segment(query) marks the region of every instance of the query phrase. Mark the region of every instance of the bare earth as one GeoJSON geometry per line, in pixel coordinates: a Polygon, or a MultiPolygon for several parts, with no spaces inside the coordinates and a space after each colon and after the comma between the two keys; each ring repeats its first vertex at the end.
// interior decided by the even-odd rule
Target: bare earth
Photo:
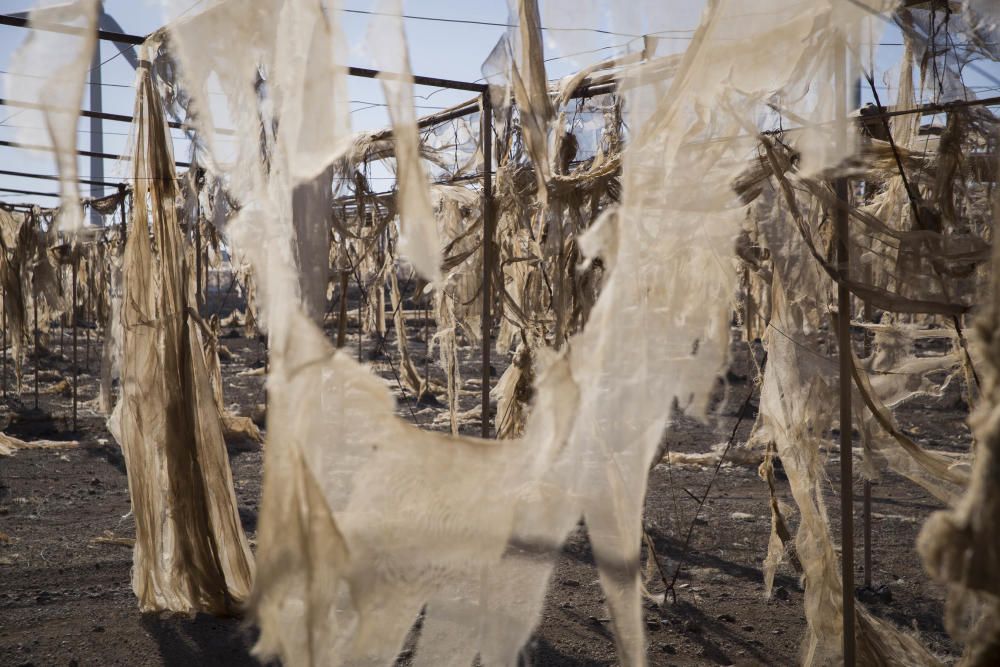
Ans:
{"type": "MultiPolygon", "coordinates": [[[[40,410],[33,411],[32,367],[29,363],[20,401],[10,392],[0,416],[5,433],[26,439],[80,440],[79,447],[51,450],[26,450],[0,460],[0,665],[252,665],[253,627],[244,620],[139,613],[130,586],[131,549],[113,539],[134,537],[124,463],[118,447],[91,406],[80,407],[79,433],[71,433],[69,396],[43,393],[71,372],[68,361],[59,355],[58,328],[50,343],[54,356],[41,359],[40,410]]],[[[761,563],[765,555],[770,521],[766,485],[758,478],[755,465],[724,464],[697,519],[694,511],[715,469],[661,464],[652,472],[646,506],[646,526],[668,579],[684,557],[674,599],[645,605],[651,665],[795,665],[804,622],[801,591],[793,569],[782,565],[772,601],[764,601],[761,563]],[[693,521],[692,540],[686,552],[681,548],[693,521]]],[[[904,479],[889,474],[873,486],[874,544],[873,582],[881,593],[865,596],[873,612],[915,632],[935,650],[952,657],[959,650],[942,628],[943,589],[927,580],[913,548],[922,520],[941,503],[904,479]]],[[[610,623],[583,525],[568,540],[552,580],[541,622],[524,655],[527,665],[614,665],[616,660],[610,623]]],[[[709,425],[681,416],[666,433],[670,451],[701,452],[727,439],[748,389],[747,344],[735,343],[726,399],[721,382],[715,417],[709,425]]],[[[964,452],[969,445],[965,406],[956,388],[943,399],[909,405],[899,414],[901,423],[923,445],[964,452]]],[[[236,374],[264,364],[263,343],[236,335],[221,341],[234,355],[223,363],[226,401],[247,415],[263,398],[263,377],[236,374]]],[[[244,528],[254,538],[260,495],[262,451],[235,444],[229,449],[244,528]]],[[[399,415],[429,425],[443,407],[414,404],[400,392],[386,354],[377,354],[373,362],[400,397],[399,415]]],[[[831,451],[827,464],[827,503],[834,530],[839,532],[837,451],[831,451]]],[[[471,408],[478,402],[477,349],[466,348],[464,407],[471,408]]],[[[81,368],[81,405],[96,396],[97,341],[92,338],[89,367],[81,368]]],[[[433,359],[426,359],[421,322],[410,322],[411,348],[416,364],[442,376],[433,359]]],[[[858,585],[862,583],[861,482],[856,482],[858,585]]],[[[652,593],[665,589],[655,568],[649,568],[652,593]]],[[[746,440],[753,414],[741,424],[736,442],[746,440]]],[[[370,358],[378,343],[369,338],[362,341],[363,354],[370,358]]],[[[779,492],[794,507],[786,482],[779,474],[779,492]]],[[[392,327],[382,348],[396,356],[392,327]]],[[[350,329],[349,346],[357,350],[357,331],[350,329]]],[[[465,425],[470,433],[479,432],[475,421],[465,425]]],[[[67,330],[65,355],[71,354],[67,330]]],[[[79,357],[84,365],[83,334],[79,357]]]]}

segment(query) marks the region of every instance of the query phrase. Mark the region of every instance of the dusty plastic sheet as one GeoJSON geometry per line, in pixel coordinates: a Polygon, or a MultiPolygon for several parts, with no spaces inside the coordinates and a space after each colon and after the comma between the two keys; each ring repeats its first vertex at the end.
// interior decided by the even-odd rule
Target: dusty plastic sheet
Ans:
{"type": "MultiPolygon", "coordinates": [[[[854,385],[854,403],[858,411],[862,428],[862,441],[867,453],[884,459],[884,466],[889,468],[920,485],[942,500],[949,502],[968,482],[968,474],[962,469],[966,463],[922,448],[898,427],[887,404],[893,400],[900,402],[921,395],[920,391],[907,390],[903,381],[911,376],[904,368],[879,377],[896,382],[886,383],[893,391],[887,393],[884,385],[882,395],[890,394],[887,402],[878,392],[857,358],[852,352],[852,377],[854,385]]],[[[920,359],[911,359],[910,366],[919,365],[920,359]]],[[[869,468],[874,467],[869,459],[869,468]]]]}
{"type": "Polygon", "coordinates": [[[5,89],[6,97],[41,106],[41,110],[25,109],[19,123],[35,129],[19,130],[25,143],[47,145],[53,148],[60,181],[61,203],[59,225],[63,231],[76,231],[83,225],[83,219],[77,175],[77,122],[83,99],[83,91],[96,42],[97,13],[99,4],[98,0],[73,0],[65,4],[34,9],[29,16],[30,24],[52,24],[78,28],[79,32],[32,30],[27,40],[13,56],[5,89]]]}
{"type": "Polygon", "coordinates": [[[549,125],[554,113],[550,98],[545,70],[540,16],[537,0],[508,0],[511,28],[496,46],[483,67],[483,72],[490,85],[491,104],[496,108],[495,117],[506,118],[511,101],[518,105],[520,122],[527,151],[533,163],[539,201],[545,204],[551,168],[549,153],[549,125]]]}
{"type": "MultiPolygon", "coordinates": [[[[288,663],[391,662],[421,605],[428,604],[417,663],[512,663],[537,621],[554,552],[581,514],[586,518],[610,604],[622,663],[644,662],[638,579],[638,540],[645,474],[666,420],[663,405],[674,397],[693,414],[701,413],[728,343],[729,300],[737,280],[732,246],[744,214],[731,187],[756,149],[756,131],[769,106],[813,127],[796,142],[802,168],[787,177],[816,200],[798,237],[787,217],[769,246],[813,263],[820,254],[819,210],[830,201],[819,176],[854,148],[838,141],[830,128],[831,90],[805,93],[809,81],[832,80],[833,46],[839,28],[852,40],[865,8],[816,0],[771,0],[749,17],[742,2],[712,2],[686,53],[662,59],[651,40],[642,55],[652,62],[602,77],[621,82],[629,118],[628,147],[621,151],[619,105],[608,104],[608,150],[584,172],[568,170],[578,148],[550,106],[535,4],[516,2],[518,34],[494,52],[489,81],[512,88],[527,137],[529,159],[500,164],[500,245],[507,247],[503,272],[504,344],[524,343],[537,369],[533,408],[505,442],[489,443],[417,431],[396,419],[387,389],[351,360],[334,353],[307,316],[306,263],[295,246],[320,231],[294,215],[293,194],[344,151],[345,108],[318,101],[337,98],[342,73],[335,13],[303,0],[254,3],[222,2],[177,24],[172,33],[194,123],[201,130],[206,164],[222,177],[240,207],[230,226],[234,243],[253,266],[254,278],[244,283],[257,297],[272,349],[270,429],[260,533],[261,576],[255,597],[263,653],[279,653],[288,663]],[[237,126],[238,160],[227,163],[214,144],[207,82],[216,77],[237,126]],[[589,286],[564,279],[582,256],[600,269],[589,286]],[[601,217],[582,214],[581,185],[589,189],[591,214],[620,199],[620,206],[601,217]],[[537,353],[552,339],[566,349],[553,363],[537,353]],[[551,296],[541,289],[546,268],[560,277],[551,296]],[[541,269],[516,260],[527,254],[549,263],[541,269]]],[[[818,489],[815,442],[820,425],[800,399],[826,391],[827,370],[809,368],[803,352],[775,336],[765,386],[772,425],[805,430],[802,448],[791,437],[777,447],[792,461],[798,502],[810,525],[798,537],[816,539],[800,554],[806,574],[810,661],[836,660],[838,583],[818,489]],[[785,380],[797,393],[785,404],[775,398],[785,380]]],[[[404,76],[385,80],[393,121],[403,229],[420,240],[406,252],[428,277],[447,266],[441,321],[467,327],[470,313],[455,312],[473,287],[475,224],[442,262],[418,142],[399,18],[388,17],[388,69],[404,76]]],[[[818,271],[780,269],[769,320],[807,346],[829,294],[818,271]]],[[[656,2],[598,16],[593,4],[546,3],[551,16],[581,16],[590,24],[641,31],[643,22],[671,18],[656,2]]],[[[907,638],[861,613],[861,656],[874,662],[904,655],[910,663],[926,658],[907,638]]],[[[125,304],[127,358],[156,358],[152,335],[134,324],[159,306],[143,292],[125,304]]],[[[927,271],[928,258],[900,252],[901,270],[874,283],[886,292],[927,271]]],[[[885,241],[942,240],[925,232],[856,215],[885,241]]],[[[196,326],[171,322],[170,330],[188,337],[192,369],[204,353],[196,326]]],[[[353,249],[355,260],[370,262],[380,288],[387,257],[353,249]]],[[[900,218],[906,203],[897,187],[879,201],[900,218]]],[[[166,225],[167,273],[184,259],[166,225]]],[[[172,273],[160,286],[178,302],[188,289],[172,273]]],[[[940,256],[955,263],[983,248],[944,248],[940,256]]],[[[892,156],[875,144],[865,159],[884,170],[892,156]]],[[[131,238],[130,255],[154,261],[140,234],[131,238]]],[[[395,217],[391,206],[368,217],[383,232],[395,217]]],[[[149,285],[153,277],[133,266],[127,279],[149,285]]],[[[136,392],[134,368],[125,368],[123,377],[136,392]]],[[[342,238],[367,243],[341,224],[342,238]]],[[[211,396],[211,382],[195,386],[199,396],[211,396]]],[[[151,404],[167,399],[153,382],[151,404]]],[[[920,166],[921,155],[903,153],[907,164],[920,166]]],[[[160,216],[172,209],[160,203],[151,208],[160,216]]],[[[383,150],[367,140],[364,152],[383,150]]],[[[927,295],[899,294],[909,302],[927,295]]]]}
{"type": "Polygon", "coordinates": [[[457,435],[459,431],[458,396],[461,387],[460,364],[458,352],[459,340],[463,338],[474,345],[481,344],[482,219],[479,194],[474,190],[458,186],[437,185],[432,188],[432,198],[440,236],[451,241],[443,249],[443,281],[434,294],[434,314],[436,329],[431,344],[438,347],[440,361],[446,376],[445,391],[449,408],[449,423],[452,433],[457,435]]]}
{"type": "Polygon", "coordinates": [[[975,331],[979,357],[983,362],[978,367],[982,382],[980,402],[969,419],[977,442],[969,487],[950,509],[934,513],[926,522],[918,538],[918,548],[929,574],[948,585],[947,622],[949,631],[967,644],[960,664],[983,666],[997,664],[1000,658],[1000,527],[996,524],[1000,518],[1000,431],[1000,340],[998,324],[1000,305],[997,296],[1000,292],[1000,255],[994,255],[994,282],[991,297],[977,322],[975,331]]]}
{"type": "Polygon", "coordinates": [[[263,436],[257,426],[250,417],[238,415],[227,408],[224,398],[218,339],[219,331],[219,321],[217,315],[213,315],[207,323],[194,313],[189,313],[189,317],[193,319],[198,326],[204,343],[204,354],[207,374],[210,381],[212,396],[217,408],[221,422],[223,434],[227,442],[231,441],[245,445],[259,444],[263,442],[263,436]]]}
{"type": "Polygon", "coordinates": [[[392,125],[396,162],[396,175],[399,192],[397,200],[400,218],[400,254],[409,260],[420,274],[434,284],[441,280],[440,260],[441,246],[433,213],[426,173],[419,157],[420,153],[413,94],[413,84],[402,20],[399,16],[402,9],[402,0],[384,0],[379,4],[381,15],[374,17],[370,28],[369,44],[374,46],[372,56],[381,73],[379,77],[387,102],[392,125]]]}
{"type": "Polygon", "coordinates": [[[100,366],[98,409],[101,414],[109,415],[113,408],[112,390],[114,381],[121,378],[122,338],[122,325],[121,316],[123,305],[122,262],[121,249],[117,248],[113,251],[107,253],[106,258],[108,274],[107,289],[109,293],[109,312],[103,322],[103,342],[100,366]]]}
{"type": "MultiPolygon", "coordinates": [[[[417,431],[394,416],[388,389],[345,355],[336,353],[303,314],[291,241],[290,193],[297,179],[287,177],[296,146],[263,132],[265,161],[248,158],[246,173],[232,176],[233,193],[246,205],[230,225],[232,238],[253,264],[271,346],[269,429],[255,609],[262,631],[259,649],[294,663],[392,662],[422,605],[427,611],[416,655],[417,664],[466,663],[478,655],[485,664],[512,664],[537,622],[554,553],[582,514],[586,519],[612,615],[621,662],[645,663],[638,558],[646,474],[667,418],[663,405],[672,395],[691,413],[702,414],[728,345],[729,298],[736,282],[731,250],[742,216],[729,186],[756,137],[740,132],[756,120],[747,110],[766,103],[777,89],[805,102],[796,116],[823,123],[831,106],[824,98],[795,97],[798,84],[830,74],[833,30],[816,26],[856,24],[867,12],[822,2],[767,2],[767,20],[748,21],[738,2],[713,3],[681,64],[671,68],[642,70],[627,93],[631,139],[621,158],[621,206],[580,240],[582,255],[601,259],[608,275],[582,331],[566,340],[564,354],[538,375],[534,406],[521,438],[490,443],[417,431]]],[[[238,12],[223,4],[178,27],[179,63],[200,82],[215,72],[232,108],[243,102],[236,124],[254,138],[270,125],[266,90],[256,85],[254,59],[275,63],[267,39],[234,70],[231,56],[192,38],[195,33],[239,39],[247,34],[268,35],[266,11],[238,12]]],[[[804,164],[823,168],[852,150],[819,129],[804,143],[804,164]]],[[[545,103],[521,96],[522,112],[546,123],[545,103]]],[[[395,154],[401,176],[414,168],[418,151],[412,146],[395,154]]],[[[392,108],[397,134],[412,117],[408,108],[392,108]]],[[[524,2],[518,24],[527,27],[538,12],[524,2]]],[[[541,63],[536,41],[528,40],[525,62],[541,63]]],[[[553,172],[552,187],[568,187],[544,161],[535,175],[553,172]]],[[[410,102],[389,92],[390,106],[410,102]]],[[[543,201],[550,183],[542,181],[537,197],[543,201]]],[[[831,568],[821,558],[805,567],[831,568]]],[[[623,10],[638,17],[648,6],[623,10]]],[[[267,76],[282,81],[278,65],[267,76]]]]}
{"type": "MultiPolygon", "coordinates": [[[[834,664],[841,659],[842,627],[841,587],[838,564],[822,494],[825,477],[823,471],[824,441],[833,421],[829,411],[823,407],[834,403],[836,377],[830,365],[831,359],[820,352],[815,336],[824,315],[818,304],[829,302],[829,285],[817,271],[800,237],[786,235],[788,222],[778,203],[775,207],[758,216],[764,246],[770,249],[773,265],[771,318],[766,338],[768,354],[760,396],[759,414],[751,441],[773,447],[782,462],[800,516],[793,552],[802,569],[807,630],[803,642],[802,662],[806,665],[834,664]]],[[[921,646],[915,638],[872,616],[859,606],[856,619],[859,665],[899,664],[936,665],[938,660],[921,646]]],[[[765,581],[771,581],[775,569],[784,557],[788,542],[781,534],[781,514],[772,508],[772,534],[765,563],[765,581]]]]}
{"type": "Polygon", "coordinates": [[[24,344],[28,317],[26,308],[24,280],[28,273],[22,240],[22,227],[30,226],[25,213],[2,210],[0,214],[0,240],[2,240],[2,256],[0,256],[0,283],[3,289],[3,302],[5,331],[11,351],[16,388],[20,393],[22,378],[22,367],[24,356],[24,344]]]}
{"type": "MultiPolygon", "coordinates": [[[[779,174],[778,193],[784,193],[787,209],[769,208],[768,198],[776,195],[764,191],[752,218],[769,256],[767,272],[757,268],[770,284],[771,292],[767,338],[769,355],[755,440],[777,444],[801,517],[796,549],[804,569],[808,631],[804,648],[805,663],[836,660],[839,649],[839,583],[818,484],[823,478],[816,462],[828,418],[817,406],[828,404],[832,360],[821,354],[814,338],[823,315],[817,304],[831,302],[829,274],[808,261],[823,262],[807,244],[818,233],[816,205],[829,204],[825,195],[812,200],[791,193],[779,174]],[[779,223],[786,216],[793,218],[801,233],[789,237],[779,223]]],[[[884,326],[874,354],[864,368],[854,359],[855,398],[864,443],[879,463],[909,478],[941,498],[950,499],[968,480],[960,460],[922,449],[896,427],[889,408],[915,396],[939,394],[962,365],[961,354],[953,352],[937,358],[913,358],[905,328],[884,326]],[[931,372],[945,375],[942,385],[928,380],[931,372]]],[[[936,658],[921,648],[915,639],[858,609],[859,664],[935,664],[936,658]]],[[[768,579],[788,544],[781,537],[777,514],[773,512],[772,538],[764,573],[768,579]]],[[[767,139],[764,150],[773,158],[767,139]]],[[[939,331],[925,332],[940,337],[939,331]]]]}
{"type": "Polygon", "coordinates": [[[137,73],[133,165],[135,199],[123,261],[121,396],[109,421],[109,428],[123,449],[136,528],[132,584],[142,610],[202,611],[230,615],[240,610],[249,593],[253,575],[253,559],[240,522],[218,409],[213,393],[200,332],[188,309],[194,301],[191,267],[187,264],[178,220],[172,151],[163,111],[150,74],[147,46],[137,73]]]}
{"type": "Polygon", "coordinates": [[[67,300],[63,298],[64,289],[60,279],[59,260],[57,256],[57,241],[50,214],[44,214],[38,210],[22,213],[0,210],[0,231],[3,256],[0,260],[0,282],[3,288],[4,310],[6,315],[17,391],[21,392],[23,377],[23,361],[29,349],[33,355],[35,351],[34,323],[38,319],[38,350],[47,349],[50,324],[65,313],[67,300]]]}

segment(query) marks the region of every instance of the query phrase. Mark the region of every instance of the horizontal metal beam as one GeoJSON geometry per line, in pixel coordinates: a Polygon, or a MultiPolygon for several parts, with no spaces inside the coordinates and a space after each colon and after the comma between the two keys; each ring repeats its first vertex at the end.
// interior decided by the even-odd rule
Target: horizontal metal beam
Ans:
{"type": "Polygon", "coordinates": [[[0,192],[37,196],[44,196],[56,198],[60,197],[59,193],[42,192],[38,191],[4,188],[0,188],[0,192]]]}
{"type": "MultiPolygon", "coordinates": [[[[0,140],[0,147],[7,147],[44,152],[53,152],[53,147],[31,144],[27,144],[8,141],[4,140],[0,140]]],[[[106,153],[90,151],[79,149],[75,151],[77,155],[87,157],[93,157],[114,160],[131,160],[131,157],[127,155],[117,155],[106,153]]],[[[176,166],[188,168],[191,166],[189,162],[175,161],[176,166]]]]}
{"type": "MultiPolygon", "coordinates": [[[[414,84],[455,89],[481,93],[489,88],[486,84],[466,82],[441,78],[413,75],[414,84]]],[[[29,28],[71,34],[83,34],[83,29],[75,27],[55,24],[41,23],[31,23],[25,18],[6,15],[0,15],[0,24],[18,27],[29,28]]],[[[145,42],[146,36],[135,35],[99,30],[97,30],[98,38],[105,41],[140,45],[145,42]]],[[[375,78],[380,75],[391,76],[395,75],[366,68],[348,67],[348,75],[365,78],[375,78]]]]}
{"type": "MultiPolygon", "coordinates": [[[[434,114],[431,114],[417,119],[417,127],[420,129],[437,125],[480,112],[480,102],[478,97],[467,102],[434,114]]],[[[389,139],[393,136],[393,132],[391,128],[385,128],[369,135],[372,140],[384,140],[389,139]]]]}
{"type": "MultiPolygon", "coordinates": [[[[480,93],[484,92],[489,89],[487,84],[454,80],[441,78],[413,75],[412,77],[414,84],[428,86],[461,90],[480,93]]],[[[387,78],[398,77],[398,74],[381,72],[373,69],[354,67],[348,67],[348,75],[364,78],[376,78],[380,76],[387,78]]]]}
{"type": "MultiPolygon", "coordinates": [[[[41,174],[0,169],[0,175],[4,175],[25,178],[58,181],[60,180],[59,176],[47,174],[41,174]]],[[[91,185],[108,188],[117,188],[125,184],[119,184],[102,181],[78,178],[76,182],[86,185],[91,185]]]]}
{"type": "MultiPolygon", "coordinates": [[[[79,115],[85,117],[118,122],[129,124],[133,123],[134,117],[127,115],[104,112],[98,112],[83,109],[78,111],[79,115]]],[[[35,110],[45,110],[51,108],[44,105],[30,102],[0,98],[0,105],[35,110]]],[[[168,121],[168,126],[175,129],[197,129],[187,124],[175,121],[168,121]]],[[[236,135],[235,131],[225,128],[218,128],[213,130],[215,133],[223,135],[236,135]]]]}
{"type": "Polygon", "coordinates": [[[958,109],[979,106],[993,106],[1000,105],[1000,95],[995,97],[940,103],[931,103],[918,106],[912,109],[907,109],[870,113],[861,115],[851,114],[864,120],[871,119],[877,119],[916,114],[924,115],[942,113],[958,109]]]}
{"type": "MultiPolygon", "coordinates": [[[[6,15],[0,15],[0,25],[36,29],[67,34],[82,34],[85,30],[76,27],[57,24],[31,22],[29,25],[29,19],[21,17],[6,15]]],[[[98,30],[97,35],[101,40],[134,45],[144,44],[146,37],[102,30],[98,30]]]]}

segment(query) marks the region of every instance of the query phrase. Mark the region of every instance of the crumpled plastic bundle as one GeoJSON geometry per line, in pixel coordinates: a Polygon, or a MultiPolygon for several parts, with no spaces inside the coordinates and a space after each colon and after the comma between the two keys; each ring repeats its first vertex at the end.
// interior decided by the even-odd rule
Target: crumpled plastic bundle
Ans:
{"type": "Polygon", "coordinates": [[[255,565],[241,525],[219,412],[199,327],[190,308],[194,302],[192,270],[186,259],[177,213],[173,154],[163,110],[150,73],[148,45],[144,45],[138,75],[133,139],[134,201],[122,267],[123,301],[121,308],[121,394],[107,425],[124,452],[136,529],[132,581],[142,611],[169,610],[183,612],[238,613],[249,595],[255,565]]]}
{"type": "Polygon", "coordinates": [[[4,324],[13,359],[14,370],[17,392],[21,391],[22,367],[24,356],[24,341],[27,330],[27,308],[24,282],[29,273],[22,240],[24,227],[30,228],[29,214],[25,212],[0,210],[0,277],[3,293],[4,324]]]}

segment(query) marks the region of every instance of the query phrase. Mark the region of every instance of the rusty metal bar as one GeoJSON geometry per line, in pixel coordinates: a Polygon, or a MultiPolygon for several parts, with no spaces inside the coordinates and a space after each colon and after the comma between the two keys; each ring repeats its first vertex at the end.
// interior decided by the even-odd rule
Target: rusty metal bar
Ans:
{"type": "Polygon", "coordinates": [[[202,271],[203,267],[202,258],[201,209],[200,204],[200,189],[201,183],[200,174],[195,173],[195,212],[194,225],[195,247],[195,270],[196,274],[195,295],[195,309],[200,312],[201,305],[206,301],[202,292],[202,271]]]}
{"type": "MultiPolygon", "coordinates": [[[[865,478],[863,486],[863,501],[864,573],[864,587],[869,590],[873,588],[872,577],[873,562],[872,557],[872,524],[871,491],[871,481],[865,478]]],[[[864,335],[864,354],[866,358],[872,354],[872,337],[867,328],[864,335]]],[[[871,323],[874,318],[872,305],[867,300],[864,304],[864,321],[871,323]]]]}
{"type": "Polygon", "coordinates": [[[347,313],[347,297],[349,286],[349,272],[346,270],[340,270],[340,299],[338,321],[337,348],[342,348],[346,345],[347,313]]]}
{"type": "Polygon", "coordinates": [[[32,279],[34,338],[34,344],[33,348],[35,365],[34,372],[34,408],[37,410],[39,406],[39,370],[40,364],[39,341],[38,316],[37,302],[38,300],[38,294],[34,284],[35,278],[33,274],[32,279]]]}
{"type": "Polygon", "coordinates": [[[79,263],[76,249],[74,246],[72,257],[72,303],[71,307],[72,327],[72,339],[73,351],[72,355],[73,373],[72,396],[72,429],[74,433],[78,430],[78,354],[77,348],[78,338],[78,310],[77,306],[78,296],[78,267],[79,263]]]}
{"type": "Polygon", "coordinates": [[[484,439],[490,437],[490,387],[492,314],[491,310],[492,284],[492,268],[494,261],[493,241],[495,233],[495,228],[492,174],[492,110],[488,90],[483,92],[481,99],[482,110],[480,119],[481,123],[481,142],[483,158],[483,232],[482,249],[483,253],[481,335],[482,339],[481,434],[484,439]]]}
{"type": "MultiPolygon", "coordinates": [[[[82,34],[85,30],[78,27],[47,23],[30,22],[27,18],[0,14],[0,24],[15,27],[20,27],[69,34],[82,34]]],[[[102,30],[97,30],[98,39],[118,43],[140,45],[145,42],[146,37],[102,30]]]]}
{"type": "MultiPolygon", "coordinates": [[[[46,180],[53,181],[58,181],[61,179],[56,175],[32,173],[0,169],[0,175],[12,176],[25,178],[46,180]]],[[[102,186],[108,188],[115,188],[119,187],[119,183],[113,183],[105,181],[98,181],[89,179],[77,178],[77,182],[81,184],[102,186]]]]}
{"type": "Polygon", "coordinates": [[[2,384],[2,395],[5,400],[7,397],[7,343],[7,336],[8,322],[6,312],[6,307],[7,297],[5,289],[0,286],[0,294],[2,294],[3,310],[2,317],[3,321],[2,342],[2,351],[3,355],[2,362],[2,379],[0,379],[0,384],[2,384]]]}
{"type": "MultiPolygon", "coordinates": [[[[843,657],[845,667],[854,667],[856,662],[854,574],[853,467],[851,387],[852,367],[850,327],[851,319],[851,295],[846,283],[849,276],[850,261],[849,250],[848,182],[845,177],[835,179],[834,186],[837,199],[845,205],[835,207],[834,218],[837,239],[836,252],[838,272],[842,279],[838,284],[838,313],[837,322],[839,369],[840,454],[841,534],[843,657]]],[[[835,67],[836,117],[843,135],[847,134],[847,65],[846,46],[842,41],[838,44],[835,67]]]]}
{"type": "MultiPolygon", "coordinates": [[[[415,85],[429,86],[481,93],[485,93],[489,85],[482,83],[468,82],[427,76],[413,75],[412,80],[415,85]]],[[[374,79],[379,77],[388,78],[401,76],[393,73],[358,67],[348,67],[348,75],[357,77],[374,79]]]]}
{"type": "MultiPolygon", "coordinates": [[[[21,143],[4,140],[0,140],[0,146],[43,152],[54,152],[53,148],[49,146],[21,143]]],[[[131,156],[127,155],[119,155],[78,149],[74,152],[79,156],[88,157],[94,157],[112,160],[131,160],[131,156]]],[[[187,168],[191,166],[189,162],[175,161],[176,166],[187,168]]]]}
{"type": "Polygon", "coordinates": [[[38,191],[9,188],[0,188],[0,192],[2,192],[35,196],[44,196],[56,198],[61,196],[57,193],[51,193],[38,191]]]}

